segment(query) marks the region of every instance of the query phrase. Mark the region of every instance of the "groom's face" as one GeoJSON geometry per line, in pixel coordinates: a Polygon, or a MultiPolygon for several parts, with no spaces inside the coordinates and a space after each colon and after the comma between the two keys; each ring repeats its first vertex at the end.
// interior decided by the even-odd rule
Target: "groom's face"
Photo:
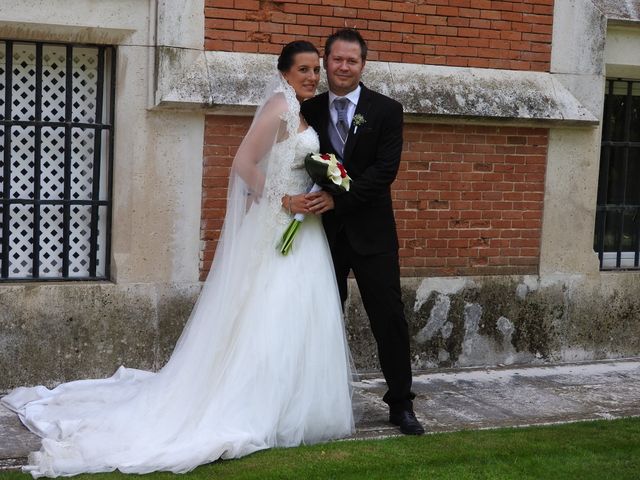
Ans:
{"type": "Polygon", "coordinates": [[[331,46],[330,52],[325,55],[324,64],[330,89],[334,93],[339,96],[343,96],[356,89],[359,83],[360,79],[365,63],[362,59],[360,45],[356,42],[350,42],[342,40],[336,40],[331,46]]]}

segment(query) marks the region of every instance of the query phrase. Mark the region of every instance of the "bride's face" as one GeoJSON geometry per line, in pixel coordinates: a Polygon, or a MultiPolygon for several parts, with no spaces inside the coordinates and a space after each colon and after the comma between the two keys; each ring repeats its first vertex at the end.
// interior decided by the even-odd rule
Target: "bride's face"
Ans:
{"type": "Polygon", "coordinates": [[[320,67],[319,56],[314,52],[302,52],[296,54],[293,60],[293,64],[290,69],[283,73],[284,77],[294,90],[299,101],[311,98],[315,95],[316,90],[320,77],[320,67]]]}

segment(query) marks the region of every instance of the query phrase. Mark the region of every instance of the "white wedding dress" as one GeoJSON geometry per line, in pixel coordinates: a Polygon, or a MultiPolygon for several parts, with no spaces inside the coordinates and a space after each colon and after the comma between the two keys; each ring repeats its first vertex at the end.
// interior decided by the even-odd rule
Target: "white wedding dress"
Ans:
{"type": "MultiPolygon", "coordinates": [[[[210,274],[188,322],[168,363],[156,373],[121,367],[108,379],[71,381],[50,390],[42,386],[16,389],[1,401],[17,413],[24,424],[43,439],[41,450],[31,454],[25,470],[37,477],[115,470],[139,473],[163,470],[181,473],[220,458],[237,458],[265,448],[295,446],[349,435],[354,428],[351,398],[351,365],[330,253],[319,217],[309,215],[299,230],[291,253],[283,257],[275,248],[290,219],[279,203],[283,194],[306,192],[311,183],[302,165],[306,153],[319,151],[318,137],[310,127],[299,133],[299,107],[292,89],[279,78],[273,93],[280,106],[281,127],[260,162],[247,163],[260,178],[261,194],[253,196],[240,174],[232,176],[225,225],[210,274]]],[[[255,131],[260,132],[259,117],[270,109],[268,100],[254,120],[255,131]]],[[[242,146],[234,169],[242,172],[241,158],[242,146]]]]}

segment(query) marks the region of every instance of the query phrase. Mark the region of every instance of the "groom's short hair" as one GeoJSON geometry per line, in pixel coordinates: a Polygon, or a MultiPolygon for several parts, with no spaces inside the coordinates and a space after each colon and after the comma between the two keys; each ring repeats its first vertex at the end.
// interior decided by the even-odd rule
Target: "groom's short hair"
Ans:
{"type": "Polygon", "coordinates": [[[363,62],[366,61],[367,53],[367,44],[361,35],[356,29],[346,28],[335,32],[328,37],[325,44],[324,55],[326,59],[331,51],[331,47],[336,40],[340,40],[348,42],[359,43],[361,50],[361,57],[363,62]]]}

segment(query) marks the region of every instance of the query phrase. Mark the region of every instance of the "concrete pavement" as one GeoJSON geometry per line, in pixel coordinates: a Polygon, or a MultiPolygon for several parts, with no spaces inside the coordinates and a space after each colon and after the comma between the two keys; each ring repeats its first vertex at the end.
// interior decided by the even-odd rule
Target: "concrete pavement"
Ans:
{"type": "MultiPolygon", "coordinates": [[[[414,375],[415,410],[428,432],[435,432],[559,423],[587,420],[640,416],[640,357],[585,363],[523,367],[508,367],[440,370],[420,372],[414,375]]],[[[375,438],[399,435],[399,431],[387,422],[387,409],[381,398],[385,391],[385,381],[378,375],[362,375],[356,386],[357,431],[353,438],[375,438]]],[[[16,468],[23,464],[29,451],[39,449],[39,439],[24,428],[14,414],[0,406],[0,469],[16,468]]]]}
{"type": "MultiPolygon", "coordinates": [[[[468,429],[494,428],[640,416],[640,358],[587,363],[537,366],[516,368],[506,367],[423,372],[414,375],[414,390],[417,395],[414,405],[416,413],[428,432],[441,432],[468,429]]],[[[399,434],[396,428],[386,422],[387,409],[381,398],[386,389],[383,379],[376,377],[365,378],[358,383],[357,396],[363,399],[364,413],[358,423],[357,437],[387,436],[399,434]]]]}

